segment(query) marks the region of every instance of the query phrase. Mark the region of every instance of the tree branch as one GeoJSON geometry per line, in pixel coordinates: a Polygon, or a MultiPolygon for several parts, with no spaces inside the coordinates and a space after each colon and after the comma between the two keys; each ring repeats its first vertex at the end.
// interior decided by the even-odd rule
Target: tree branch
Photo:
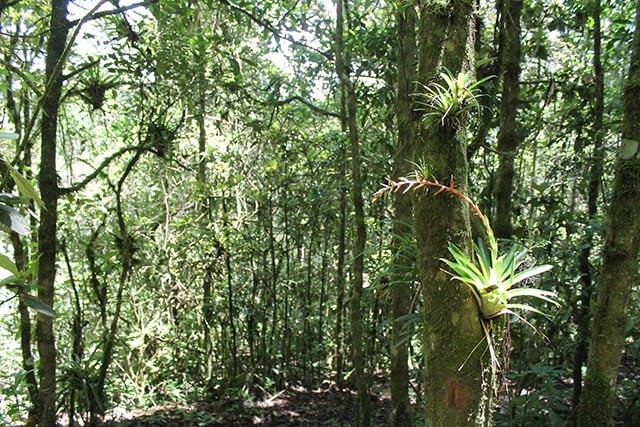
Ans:
{"type": "Polygon", "coordinates": [[[6,67],[10,71],[19,76],[31,90],[33,90],[36,95],[41,96],[41,92],[39,87],[21,70],[9,62],[4,60],[0,60],[0,63],[6,67]]]}
{"type": "Polygon", "coordinates": [[[104,11],[100,12],[96,12],[86,19],[84,18],[73,20],[68,22],[68,26],[72,27],[78,24],[82,21],[84,22],[96,20],[105,17],[119,14],[136,8],[158,3],[159,0],[146,0],[141,2],[104,11]]]}
{"type": "Polygon", "coordinates": [[[319,54],[328,60],[333,60],[330,54],[327,53],[296,40],[289,36],[281,34],[278,29],[268,22],[260,18],[255,16],[250,12],[235,4],[228,0],[220,0],[221,3],[228,6],[232,9],[237,11],[243,14],[256,23],[271,33],[276,37],[287,41],[294,45],[299,46],[319,54]]]}
{"type": "Polygon", "coordinates": [[[92,173],[88,175],[81,181],[68,187],[58,189],[59,196],[65,195],[82,190],[85,187],[94,179],[114,160],[128,152],[138,152],[146,150],[141,146],[128,146],[121,149],[105,159],[92,173]]]}
{"type": "Polygon", "coordinates": [[[305,105],[314,111],[320,114],[341,119],[342,115],[338,113],[332,111],[326,110],[315,105],[309,101],[297,95],[290,97],[285,99],[273,101],[267,101],[261,102],[265,105],[281,106],[287,104],[291,103],[295,101],[299,102],[305,105]]]}
{"type": "Polygon", "coordinates": [[[80,66],[72,71],[72,72],[66,75],[63,75],[63,80],[68,80],[77,75],[91,68],[92,68],[100,63],[100,59],[96,59],[98,60],[95,60],[80,66]]]}

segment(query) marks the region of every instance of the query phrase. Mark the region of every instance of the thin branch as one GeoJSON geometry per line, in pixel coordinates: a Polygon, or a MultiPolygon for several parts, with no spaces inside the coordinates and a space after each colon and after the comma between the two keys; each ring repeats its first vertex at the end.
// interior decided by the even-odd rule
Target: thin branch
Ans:
{"type": "Polygon", "coordinates": [[[271,33],[276,37],[287,41],[294,45],[299,46],[319,54],[328,60],[333,60],[333,58],[328,54],[306,44],[296,40],[289,36],[281,34],[278,29],[268,22],[254,15],[250,12],[235,4],[228,0],[219,0],[224,4],[237,11],[243,14],[256,23],[271,33]]]}
{"type": "Polygon", "coordinates": [[[135,151],[137,152],[146,150],[145,148],[138,146],[128,146],[121,149],[105,159],[93,172],[85,177],[81,182],[74,184],[69,187],[63,188],[59,188],[58,192],[60,196],[79,191],[85,187],[94,179],[101,174],[104,169],[109,166],[110,163],[124,154],[128,152],[135,151]]]}
{"type": "Polygon", "coordinates": [[[19,76],[34,93],[39,96],[41,95],[40,89],[24,72],[9,62],[4,60],[0,60],[0,63],[6,67],[10,71],[15,74],[19,76]]]}
{"type": "Polygon", "coordinates": [[[97,59],[81,66],[80,66],[67,75],[63,75],[63,80],[68,80],[85,71],[91,68],[92,68],[100,63],[100,59],[97,59]]]}
{"type": "Polygon", "coordinates": [[[48,81],[46,82],[43,94],[39,99],[35,107],[28,125],[25,130],[22,143],[18,149],[14,158],[11,163],[13,165],[17,163],[21,154],[29,140],[31,132],[36,122],[45,99],[46,98],[57,75],[61,75],[63,66],[67,59],[83,24],[89,20],[93,13],[109,0],[101,0],[84,16],[79,20],[76,27],[55,66],[48,81]]]}
{"type": "Polygon", "coordinates": [[[141,2],[108,10],[106,11],[92,13],[87,19],[83,18],[69,21],[68,26],[70,28],[77,24],[95,20],[105,17],[119,14],[140,7],[142,7],[158,3],[159,0],[146,0],[141,2]]]}
{"type": "Polygon", "coordinates": [[[338,118],[342,118],[341,114],[321,108],[315,105],[309,101],[297,95],[281,100],[273,101],[265,101],[260,103],[267,105],[280,106],[291,103],[295,101],[299,102],[305,105],[314,111],[320,114],[332,117],[338,118]]]}

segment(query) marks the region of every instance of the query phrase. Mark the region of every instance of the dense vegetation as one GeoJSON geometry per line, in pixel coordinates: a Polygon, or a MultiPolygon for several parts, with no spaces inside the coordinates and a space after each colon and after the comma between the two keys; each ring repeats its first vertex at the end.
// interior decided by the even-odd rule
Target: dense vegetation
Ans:
{"type": "Polygon", "coordinates": [[[303,387],[357,391],[355,410],[345,422],[365,426],[382,417],[388,425],[556,425],[640,425],[640,277],[637,258],[640,241],[640,129],[640,74],[640,37],[636,35],[636,2],[607,0],[386,1],[120,0],[0,0],[0,173],[1,268],[0,305],[0,425],[98,425],[106,414],[158,405],[261,400],[303,387]],[[464,253],[498,268],[498,246],[506,258],[503,279],[484,288],[451,277],[464,275],[464,253]],[[511,291],[530,287],[539,298],[497,302],[485,296],[524,272],[511,291]],[[391,395],[391,414],[378,414],[368,395],[391,395]]]}

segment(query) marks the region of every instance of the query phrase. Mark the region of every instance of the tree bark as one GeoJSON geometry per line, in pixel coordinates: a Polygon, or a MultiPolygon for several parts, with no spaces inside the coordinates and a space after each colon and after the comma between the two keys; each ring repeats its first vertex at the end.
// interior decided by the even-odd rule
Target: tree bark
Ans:
{"type": "Polygon", "coordinates": [[[590,162],[590,167],[587,190],[587,220],[584,241],[578,257],[578,264],[580,275],[580,288],[578,296],[580,304],[577,308],[575,315],[575,322],[577,326],[577,334],[573,368],[573,407],[578,408],[581,393],[583,380],[582,369],[588,358],[588,343],[591,315],[590,310],[593,291],[593,277],[590,259],[593,240],[593,228],[590,223],[596,218],[600,182],[602,178],[604,157],[603,148],[604,85],[604,74],[601,59],[601,5],[600,0],[595,0],[592,14],[593,20],[593,59],[595,92],[593,112],[593,127],[592,132],[594,140],[593,152],[590,162]]]}
{"type": "Polygon", "coordinates": [[[598,296],[594,316],[585,383],[578,409],[578,425],[587,427],[594,426],[613,426],[614,391],[628,317],[628,308],[631,289],[635,282],[638,269],[638,256],[640,248],[640,216],[637,211],[640,204],[640,30],[638,23],[640,16],[640,1],[636,0],[636,21],[628,79],[624,89],[622,143],[617,161],[613,194],[608,216],[608,226],[603,255],[603,263],[600,275],[598,296]]]}
{"type": "MultiPolygon", "coordinates": [[[[37,425],[38,409],[38,384],[35,372],[35,365],[32,350],[32,333],[31,329],[32,325],[30,312],[25,302],[19,297],[18,304],[18,308],[20,323],[20,338],[22,358],[22,366],[25,371],[25,379],[28,386],[27,393],[29,400],[33,406],[29,410],[26,426],[30,426],[37,425]]],[[[14,249],[15,264],[20,272],[26,271],[28,260],[28,248],[25,248],[18,234],[13,231],[10,236],[14,249]]]]}
{"type": "MultiPolygon", "coordinates": [[[[344,382],[343,374],[344,368],[344,358],[343,354],[344,342],[345,284],[345,276],[344,271],[346,248],[346,223],[347,191],[342,181],[339,208],[339,218],[338,247],[336,273],[336,323],[334,332],[335,348],[335,361],[336,383],[339,388],[343,388],[344,382]]],[[[343,178],[346,174],[346,160],[347,162],[346,150],[340,148],[340,159],[339,176],[343,178]]]]}
{"type": "Polygon", "coordinates": [[[499,161],[498,178],[496,192],[496,217],[493,225],[496,238],[510,238],[513,232],[512,223],[512,197],[515,174],[514,162],[517,149],[521,139],[517,127],[517,119],[519,84],[520,66],[520,19],[522,7],[522,0],[503,0],[499,2],[500,8],[500,59],[502,83],[502,97],[500,107],[500,126],[497,144],[499,161]]]}
{"type": "Polygon", "coordinates": [[[351,327],[353,346],[353,359],[357,393],[355,426],[364,427],[369,425],[369,385],[365,366],[366,362],[364,353],[362,303],[364,272],[364,262],[363,255],[366,243],[366,233],[364,213],[364,202],[362,194],[362,185],[360,173],[360,161],[358,127],[356,123],[357,101],[353,83],[350,78],[347,65],[348,55],[345,51],[345,45],[343,36],[345,25],[344,20],[345,2],[338,0],[336,4],[336,34],[335,38],[336,70],[345,94],[345,112],[351,149],[351,158],[352,195],[354,208],[355,240],[353,249],[351,311],[351,327]]]}
{"type": "MultiPolygon", "coordinates": [[[[44,206],[40,213],[40,226],[38,232],[38,255],[39,265],[37,281],[38,297],[45,304],[54,307],[54,287],[56,271],[56,259],[57,213],[58,191],[56,159],[57,143],[57,125],[63,79],[61,66],[68,32],[67,17],[68,0],[51,0],[51,14],[46,53],[46,90],[42,104],[43,110],[41,121],[41,152],[40,171],[38,181],[44,206]]],[[[38,393],[40,426],[54,426],[56,422],[56,349],[52,318],[38,312],[36,327],[37,344],[40,360],[39,374],[40,386],[38,393]]]]}
{"type": "MultiPolygon", "coordinates": [[[[423,347],[425,368],[424,379],[425,426],[461,426],[487,423],[488,414],[483,409],[483,375],[482,352],[471,354],[483,336],[478,306],[470,292],[462,285],[450,281],[450,276],[443,271],[440,258],[449,257],[448,246],[451,242],[469,252],[471,232],[468,207],[465,202],[447,194],[436,195],[419,192],[414,203],[414,220],[424,308],[423,347]]],[[[474,5],[471,1],[453,0],[449,2],[429,1],[421,3],[419,14],[419,83],[428,85],[444,67],[455,76],[469,67],[473,44],[474,5]]],[[[456,124],[434,120],[436,123],[419,125],[418,137],[421,144],[416,147],[416,163],[427,165],[431,178],[448,183],[452,178],[460,191],[467,193],[468,172],[464,120],[456,124]]]]}
{"type": "MultiPolygon", "coordinates": [[[[399,6],[397,12],[399,49],[398,68],[398,83],[396,107],[397,113],[398,138],[394,162],[393,177],[407,176],[412,167],[410,161],[413,157],[414,129],[413,125],[414,117],[411,100],[411,95],[414,91],[416,64],[416,39],[415,28],[417,18],[413,6],[399,6]]],[[[411,340],[406,340],[404,330],[405,322],[399,319],[409,313],[411,304],[411,282],[406,280],[406,272],[414,261],[404,254],[396,260],[398,271],[391,293],[391,314],[392,320],[390,389],[392,398],[393,416],[393,426],[398,427],[409,427],[412,423],[409,396],[408,348],[411,340]]],[[[407,235],[411,233],[410,225],[412,221],[412,201],[409,195],[397,193],[394,199],[395,221],[394,236],[407,235]]],[[[394,247],[397,252],[405,251],[404,242],[394,237],[394,247]]]]}
{"type": "Polygon", "coordinates": [[[128,231],[122,204],[122,195],[124,183],[145,151],[139,149],[126,166],[124,171],[118,182],[116,189],[116,213],[119,233],[121,238],[120,243],[120,264],[121,268],[115,302],[115,309],[108,330],[105,330],[104,341],[104,346],[102,350],[102,358],[96,381],[95,390],[92,390],[89,425],[93,427],[98,426],[99,416],[103,414],[105,409],[105,395],[104,391],[110,365],[112,360],[117,337],[118,327],[123,301],[123,293],[134,265],[133,253],[134,249],[134,242],[128,231]]]}

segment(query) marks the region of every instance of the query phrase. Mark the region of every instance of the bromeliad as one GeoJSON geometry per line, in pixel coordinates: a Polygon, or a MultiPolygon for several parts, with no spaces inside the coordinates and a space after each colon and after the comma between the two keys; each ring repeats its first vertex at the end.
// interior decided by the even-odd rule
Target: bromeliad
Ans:
{"type": "Polygon", "coordinates": [[[397,181],[391,180],[374,195],[374,200],[388,193],[400,191],[406,192],[422,188],[436,188],[435,196],[445,191],[467,202],[471,208],[481,221],[485,230],[487,243],[481,238],[473,245],[473,254],[470,258],[459,248],[451,242],[448,249],[454,259],[441,259],[451,270],[452,279],[460,281],[470,289],[477,302],[482,318],[482,324],[492,360],[495,366],[499,366],[491,336],[492,320],[503,314],[513,315],[541,334],[537,328],[514,310],[522,310],[547,315],[531,305],[513,301],[525,297],[532,297],[560,306],[554,299],[555,293],[540,289],[515,286],[551,269],[552,265],[525,266],[527,249],[514,243],[507,252],[500,255],[498,244],[488,219],[469,197],[455,188],[453,178],[448,186],[425,178],[425,174],[416,171],[412,176],[401,178],[397,181]]]}

